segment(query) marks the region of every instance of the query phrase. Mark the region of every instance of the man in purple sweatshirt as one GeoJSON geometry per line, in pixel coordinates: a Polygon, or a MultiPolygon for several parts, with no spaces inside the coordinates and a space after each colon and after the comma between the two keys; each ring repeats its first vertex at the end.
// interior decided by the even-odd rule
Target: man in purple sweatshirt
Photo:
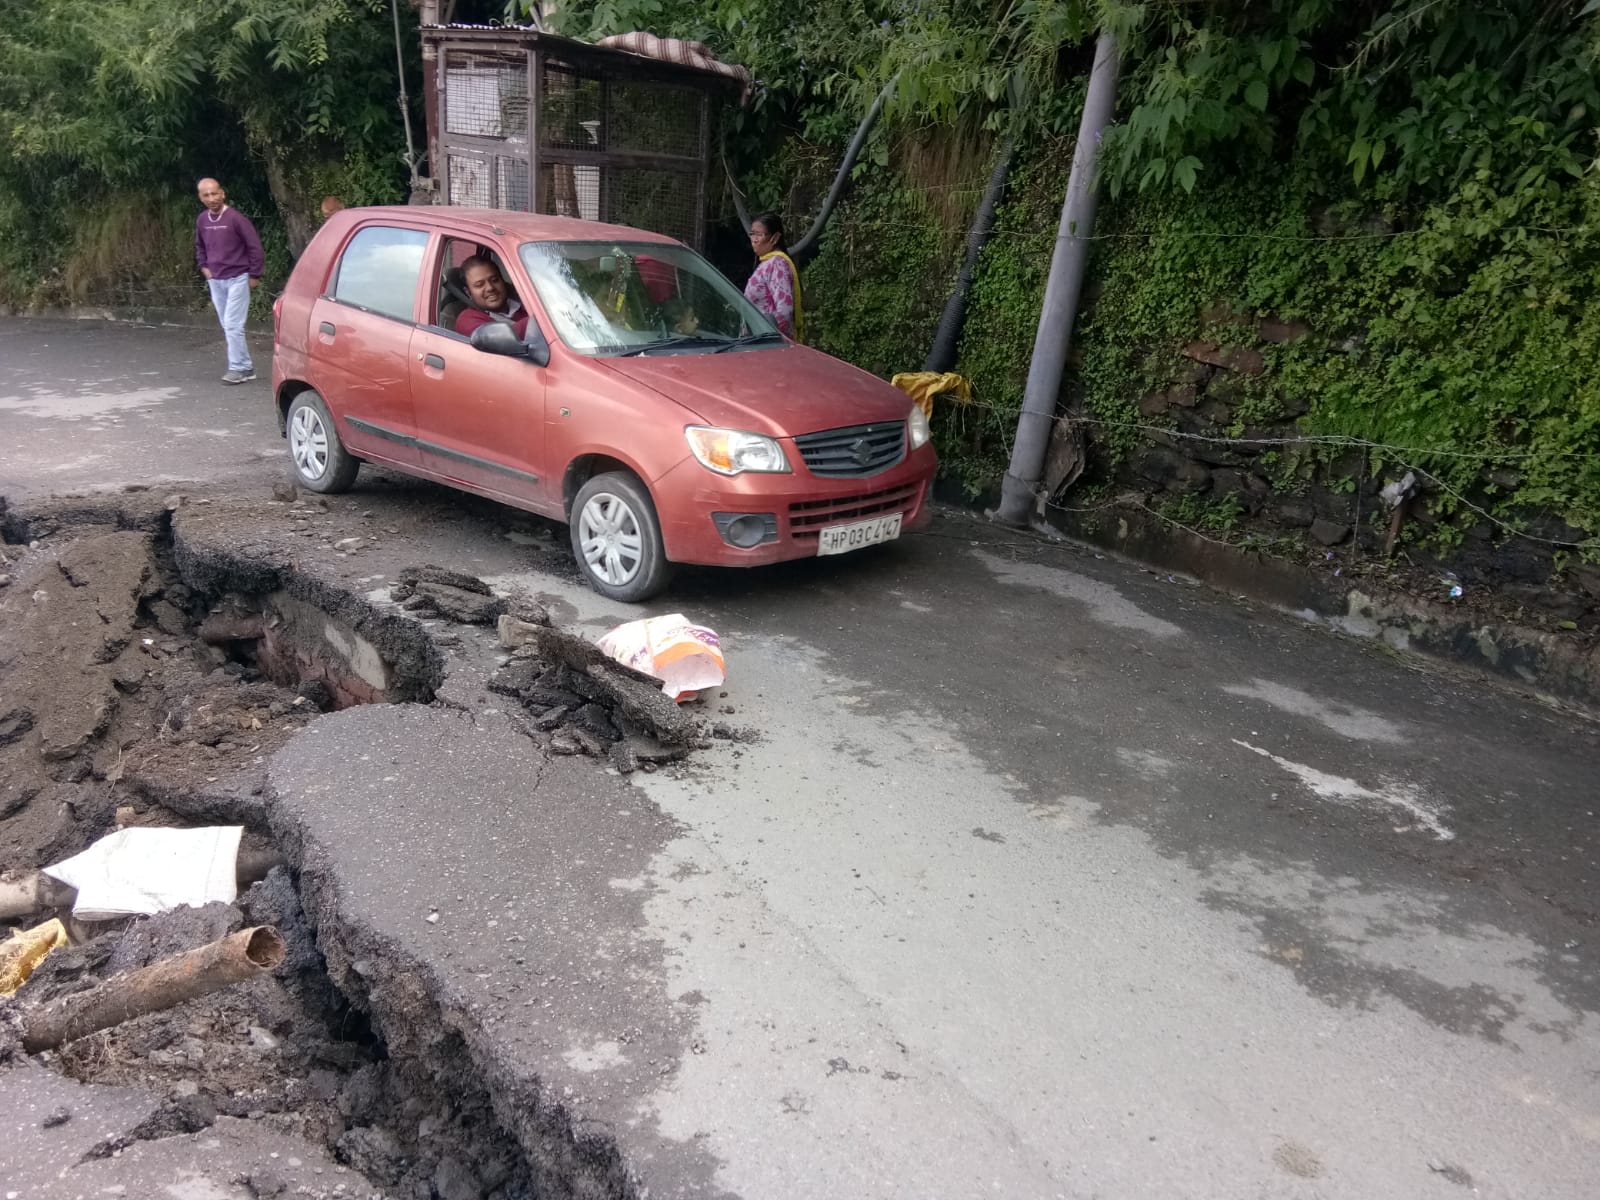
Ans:
{"type": "Polygon", "coordinates": [[[248,218],[227,205],[225,192],[216,179],[204,178],[198,184],[198,197],[205,208],[197,217],[195,241],[196,261],[207,282],[227,343],[228,369],[221,379],[227,384],[238,384],[256,379],[244,332],[251,290],[260,285],[263,268],[263,253],[257,232],[248,218]]]}

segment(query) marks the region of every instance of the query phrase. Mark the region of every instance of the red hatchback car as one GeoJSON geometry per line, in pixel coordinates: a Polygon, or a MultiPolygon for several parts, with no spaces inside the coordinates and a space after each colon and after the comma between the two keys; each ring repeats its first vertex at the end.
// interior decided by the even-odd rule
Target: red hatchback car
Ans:
{"type": "Polygon", "coordinates": [[[421,476],[569,523],[576,559],[594,589],[617,600],[642,601],[664,588],[672,562],[744,567],[884,543],[923,520],[936,461],[924,415],[897,389],[832,357],[790,342],[713,267],[681,242],[635,229],[519,212],[444,207],[341,210],[322,227],[299,260],[275,309],[274,394],[298,481],[315,492],[349,489],[363,460],[421,476]]]}

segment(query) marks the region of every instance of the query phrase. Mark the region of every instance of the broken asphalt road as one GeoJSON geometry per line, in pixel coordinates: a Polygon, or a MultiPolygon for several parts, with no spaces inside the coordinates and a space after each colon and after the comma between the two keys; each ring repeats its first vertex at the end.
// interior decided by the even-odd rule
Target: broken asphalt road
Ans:
{"type": "MultiPolygon", "coordinates": [[[[756,744],[719,743],[679,769],[623,780],[587,760],[544,760],[484,685],[498,650],[489,634],[454,627],[439,705],[354,708],[315,720],[272,760],[270,822],[294,860],[336,982],[370,1005],[396,1049],[479,1078],[552,1194],[743,1196],[1588,1196],[1600,1155],[1595,924],[1598,753],[1592,723],[1527,699],[1071,546],[1044,544],[946,512],[930,532],[879,552],[749,574],[687,572],[655,611],[681,610],[719,630],[729,653],[728,719],[761,731],[756,744]]],[[[560,625],[592,635],[638,612],[576,587],[566,553],[540,521],[424,485],[370,473],[319,522],[297,529],[261,471],[177,512],[178,539],[283,562],[367,596],[379,608],[404,566],[431,561],[540,598],[560,625]]],[[[272,432],[263,387],[239,436],[272,432]]]]}

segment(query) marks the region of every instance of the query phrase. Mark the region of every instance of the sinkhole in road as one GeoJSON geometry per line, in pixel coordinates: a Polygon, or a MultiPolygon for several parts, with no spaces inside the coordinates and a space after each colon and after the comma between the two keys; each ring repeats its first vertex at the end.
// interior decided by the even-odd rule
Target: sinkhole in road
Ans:
{"type": "Polygon", "coordinates": [[[431,685],[407,686],[399,682],[395,655],[425,654],[425,636],[416,647],[398,646],[392,634],[383,645],[355,627],[348,617],[332,613],[284,588],[262,595],[231,593],[219,599],[198,623],[195,633],[205,650],[224,671],[254,672],[271,682],[290,689],[325,712],[363,704],[408,700],[425,702],[433,697],[431,685]]]}
{"type": "Polygon", "coordinates": [[[407,617],[375,606],[364,597],[327,580],[281,563],[264,562],[211,543],[190,542],[181,537],[173,538],[173,566],[193,595],[185,618],[201,653],[226,672],[252,676],[292,689],[324,711],[372,703],[430,703],[443,677],[443,658],[422,626],[407,617]]]}
{"type": "MultiPolygon", "coordinates": [[[[411,965],[340,918],[334,881],[307,859],[299,831],[276,814],[265,764],[322,711],[366,703],[430,703],[443,677],[443,659],[418,624],[278,560],[186,539],[160,509],[81,504],[20,515],[0,505],[0,847],[0,873],[25,875],[72,856],[118,828],[242,825],[236,900],[111,921],[80,921],[58,896],[35,911],[0,918],[0,938],[59,916],[70,930],[70,945],[50,953],[7,1005],[25,1011],[257,924],[278,929],[289,951],[282,967],[163,1012],[152,1012],[47,1051],[38,1060],[83,1083],[135,1087],[153,1099],[149,1118],[109,1136],[90,1156],[114,1155],[127,1144],[194,1133],[227,1116],[302,1138],[320,1153],[366,1177],[376,1194],[527,1200],[533,1194],[527,1157],[499,1120],[487,1087],[411,965]],[[263,879],[246,861],[275,864],[263,879]]],[[[255,1195],[287,1194],[299,1181],[266,1173],[247,1182],[255,1195]]],[[[0,1072],[12,1052],[0,1044],[0,1072]]]]}

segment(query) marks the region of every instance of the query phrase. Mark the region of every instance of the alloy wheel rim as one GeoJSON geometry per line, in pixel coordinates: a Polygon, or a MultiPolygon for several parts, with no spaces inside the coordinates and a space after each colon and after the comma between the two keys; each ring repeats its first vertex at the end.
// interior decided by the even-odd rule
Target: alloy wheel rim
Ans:
{"type": "Polygon", "coordinates": [[[639,574],[643,559],[643,535],[637,515],[625,500],[611,493],[598,493],[586,503],[579,516],[579,539],[584,560],[589,571],[601,582],[611,586],[623,586],[639,574]]]}
{"type": "Polygon", "coordinates": [[[304,478],[313,480],[320,479],[326,470],[328,457],[328,437],[320,417],[310,407],[302,407],[296,411],[291,422],[290,437],[290,447],[293,460],[304,478]]]}

